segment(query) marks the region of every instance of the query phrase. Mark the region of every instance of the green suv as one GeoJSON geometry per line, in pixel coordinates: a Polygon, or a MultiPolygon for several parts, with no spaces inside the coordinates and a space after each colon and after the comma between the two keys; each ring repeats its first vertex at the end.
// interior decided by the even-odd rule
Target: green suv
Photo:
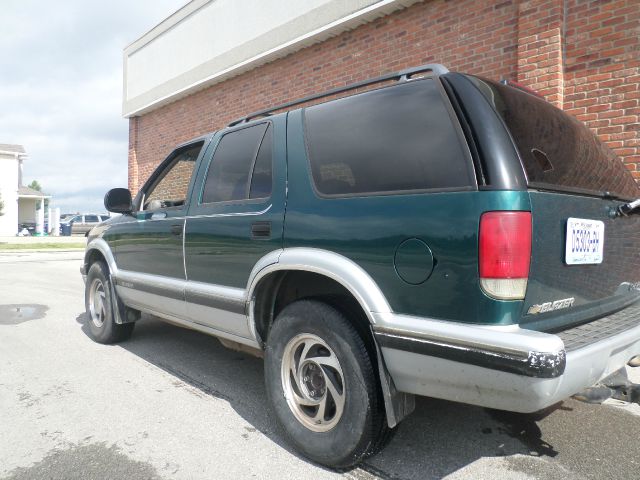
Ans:
{"type": "Polygon", "coordinates": [[[453,72],[440,65],[427,65],[341,88],[252,114],[223,129],[178,146],[149,178],[133,201],[127,189],[113,189],[104,197],[107,210],[122,213],[90,231],[83,269],[89,330],[96,342],[109,343],[127,339],[142,311],[219,338],[224,345],[264,355],[266,390],[274,411],[292,443],[306,456],[328,466],[347,467],[380,449],[414,406],[414,394],[517,412],[536,412],[603,381],[640,353],[640,216],[638,186],[620,161],[579,122],[523,88],[453,72]]]}

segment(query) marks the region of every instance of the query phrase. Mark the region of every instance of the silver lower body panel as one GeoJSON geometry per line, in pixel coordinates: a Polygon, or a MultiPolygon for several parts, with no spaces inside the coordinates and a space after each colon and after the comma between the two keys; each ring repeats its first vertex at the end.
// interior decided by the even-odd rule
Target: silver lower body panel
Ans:
{"type": "MultiPolygon", "coordinates": [[[[388,371],[398,390],[402,392],[443,399],[485,407],[523,413],[535,412],[557,403],[597,383],[625,366],[630,359],[640,353],[640,324],[625,331],[583,347],[567,352],[563,372],[550,378],[515,373],[436,356],[425,355],[418,352],[382,346],[381,351],[388,371]]],[[[533,332],[533,338],[541,334],[533,332]]],[[[500,332],[496,330],[495,334],[499,336],[500,332]]]]}

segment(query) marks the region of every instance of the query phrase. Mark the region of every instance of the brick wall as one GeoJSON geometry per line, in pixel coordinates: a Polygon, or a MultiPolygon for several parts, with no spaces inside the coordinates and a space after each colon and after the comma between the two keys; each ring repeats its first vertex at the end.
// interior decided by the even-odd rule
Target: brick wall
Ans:
{"type": "Polygon", "coordinates": [[[566,13],[566,47],[564,102],[564,109],[585,123],[597,133],[599,137],[621,157],[636,179],[640,179],[640,0],[598,2],[570,1],[566,13]]]}
{"type": "Polygon", "coordinates": [[[639,122],[640,82],[640,0],[605,1],[601,0],[435,0],[424,2],[382,18],[196,93],[144,115],[130,119],[129,186],[135,192],[155,168],[177,143],[216,129],[245,114],[295,98],[420,64],[438,62],[453,70],[476,74],[499,80],[507,77],[539,90],[552,102],[585,122],[622,157],[628,168],[640,179],[640,126],[639,122]]]}

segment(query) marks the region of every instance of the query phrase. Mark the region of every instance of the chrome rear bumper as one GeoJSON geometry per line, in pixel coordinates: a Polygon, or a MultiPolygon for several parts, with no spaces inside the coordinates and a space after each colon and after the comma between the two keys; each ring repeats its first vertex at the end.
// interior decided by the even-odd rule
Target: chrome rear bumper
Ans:
{"type": "Polygon", "coordinates": [[[577,348],[566,349],[561,336],[522,329],[517,326],[499,327],[471,325],[405,316],[404,315],[377,315],[374,331],[388,371],[399,391],[517,412],[533,412],[554,404],[598,382],[626,365],[629,359],[640,353],[640,317],[633,327],[577,348]]]}

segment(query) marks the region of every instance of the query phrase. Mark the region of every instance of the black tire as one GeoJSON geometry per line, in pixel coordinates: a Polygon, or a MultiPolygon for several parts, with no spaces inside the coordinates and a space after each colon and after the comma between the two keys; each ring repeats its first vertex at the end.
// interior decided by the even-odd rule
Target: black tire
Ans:
{"type": "Polygon", "coordinates": [[[102,261],[97,261],[91,265],[87,274],[85,289],[85,304],[87,316],[87,322],[89,334],[93,340],[99,343],[106,344],[116,343],[128,339],[131,335],[136,323],[116,324],[112,308],[112,298],[110,284],[110,279],[106,265],[102,261]]]}
{"type": "Polygon", "coordinates": [[[279,314],[270,331],[265,353],[265,379],[268,398],[291,443],[303,454],[318,463],[335,468],[351,467],[377,451],[388,431],[381,392],[373,361],[361,336],[340,310],[318,300],[300,300],[289,305],[279,314]],[[325,401],[324,415],[320,415],[320,405],[309,406],[299,404],[298,400],[320,402],[325,401]],[[337,369],[327,364],[335,362],[337,358],[337,369]],[[300,375],[293,375],[294,370],[300,375]]]}

